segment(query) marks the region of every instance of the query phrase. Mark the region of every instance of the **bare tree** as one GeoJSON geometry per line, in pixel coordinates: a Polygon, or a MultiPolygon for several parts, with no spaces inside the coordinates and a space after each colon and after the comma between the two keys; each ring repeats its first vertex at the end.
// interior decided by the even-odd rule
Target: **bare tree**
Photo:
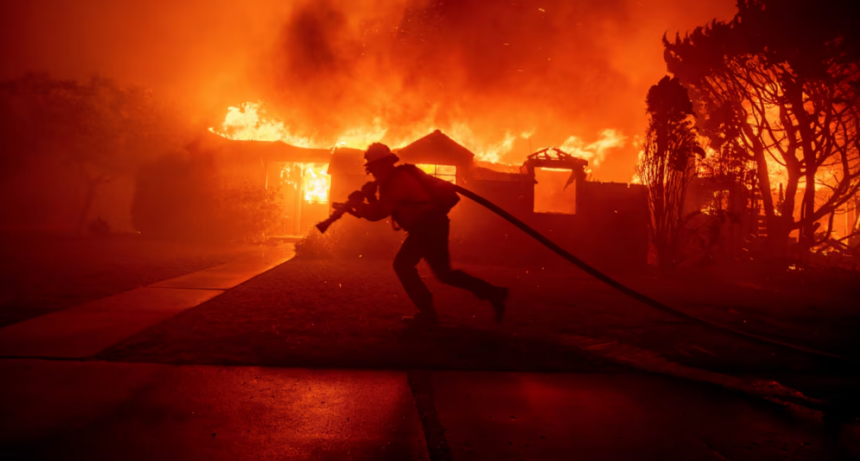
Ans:
{"type": "Polygon", "coordinates": [[[755,162],[764,213],[766,217],[769,246],[773,254],[784,254],[790,232],[799,230],[801,249],[807,250],[828,237],[830,230],[818,232],[822,220],[830,221],[834,213],[856,195],[860,186],[860,137],[857,132],[860,112],[860,65],[855,28],[850,21],[850,2],[839,0],[814,1],[806,0],[740,0],[738,4],[739,12],[731,22],[715,22],[673,42],[664,38],[665,56],[668,67],[690,91],[702,119],[702,132],[717,146],[730,145],[732,150],[755,162]],[[781,200],[773,200],[778,189],[783,191],[781,200]]]}
{"type": "Polygon", "coordinates": [[[665,77],[649,90],[646,100],[649,122],[640,159],[636,170],[640,180],[648,189],[649,205],[651,213],[650,229],[652,241],[656,249],[659,266],[667,271],[677,264],[683,229],[686,219],[684,208],[687,189],[695,174],[695,153],[701,152],[693,128],[692,105],[686,91],[677,80],[665,77]]]}

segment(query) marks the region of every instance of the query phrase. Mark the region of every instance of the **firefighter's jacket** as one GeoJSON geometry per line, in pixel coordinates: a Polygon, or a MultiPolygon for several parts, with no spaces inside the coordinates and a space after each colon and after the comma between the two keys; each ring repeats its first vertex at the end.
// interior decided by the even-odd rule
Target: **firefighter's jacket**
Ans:
{"type": "Polygon", "coordinates": [[[407,232],[430,220],[447,219],[446,212],[440,210],[429,193],[421,183],[412,173],[398,168],[380,184],[378,200],[362,204],[357,211],[360,216],[371,221],[378,221],[391,216],[396,224],[407,232]]]}

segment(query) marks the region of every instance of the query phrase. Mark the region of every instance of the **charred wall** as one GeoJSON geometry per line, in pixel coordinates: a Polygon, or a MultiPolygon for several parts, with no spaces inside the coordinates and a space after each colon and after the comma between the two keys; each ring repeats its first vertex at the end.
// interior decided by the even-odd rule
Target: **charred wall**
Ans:
{"type": "MultiPolygon", "coordinates": [[[[521,181],[475,180],[469,182],[470,189],[505,209],[564,248],[595,266],[608,269],[637,271],[646,267],[648,250],[647,205],[644,187],[624,184],[589,182],[582,185],[583,195],[576,214],[550,213],[533,213],[533,183],[527,175],[511,175],[523,177],[521,181]]],[[[457,232],[452,236],[452,250],[467,260],[551,266],[563,264],[563,260],[501,218],[473,203],[467,201],[462,207],[460,218],[465,224],[455,223],[451,228],[457,232]]]]}

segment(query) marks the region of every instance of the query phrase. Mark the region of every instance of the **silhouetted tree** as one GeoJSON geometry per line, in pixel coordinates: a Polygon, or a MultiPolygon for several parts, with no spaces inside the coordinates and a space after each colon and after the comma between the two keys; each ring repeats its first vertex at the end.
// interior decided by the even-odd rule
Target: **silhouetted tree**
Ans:
{"type": "Polygon", "coordinates": [[[684,211],[686,192],[690,182],[695,176],[695,153],[702,153],[693,130],[692,105],[686,91],[675,78],[664,77],[658,84],[650,88],[646,100],[649,121],[637,170],[640,181],[648,188],[649,207],[651,212],[650,231],[660,267],[669,270],[677,264],[682,232],[686,218],[684,211]]]}
{"type": "Polygon", "coordinates": [[[856,195],[860,186],[860,138],[857,133],[860,113],[860,73],[854,2],[843,0],[739,0],[736,18],[728,22],[714,22],[683,37],[670,41],[664,37],[665,57],[669,70],[689,89],[700,117],[701,131],[716,149],[724,149],[756,163],[757,181],[767,222],[769,248],[775,254],[784,254],[790,231],[799,230],[802,247],[808,249],[830,234],[831,228],[816,235],[819,223],[856,195]],[[773,180],[784,170],[779,189],[784,185],[784,199],[775,204],[776,185],[773,180]],[[796,213],[796,200],[800,193],[800,207],[796,213]]]}
{"type": "Polygon", "coordinates": [[[71,80],[61,80],[39,75],[31,75],[0,84],[0,118],[5,136],[0,141],[8,150],[3,156],[3,165],[17,167],[27,162],[28,156],[41,155],[56,157],[81,179],[84,189],[84,197],[77,224],[78,231],[82,231],[85,227],[91,207],[99,188],[123,175],[132,176],[141,163],[167,151],[178,142],[178,125],[166,110],[158,106],[150,91],[137,87],[122,87],[112,80],[96,77],[82,83],[71,80]]]}

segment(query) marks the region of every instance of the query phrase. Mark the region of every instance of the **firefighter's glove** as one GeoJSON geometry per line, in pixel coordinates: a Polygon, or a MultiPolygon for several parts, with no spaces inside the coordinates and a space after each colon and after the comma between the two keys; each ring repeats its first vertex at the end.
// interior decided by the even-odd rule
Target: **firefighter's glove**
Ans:
{"type": "Polygon", "coordinates": [[[371,181],[364,184],[361,188],[361,192],[364,197],[370,202],[376,201],[376,195],[378,187],[377,183],[375,181],[371,181]]]}

